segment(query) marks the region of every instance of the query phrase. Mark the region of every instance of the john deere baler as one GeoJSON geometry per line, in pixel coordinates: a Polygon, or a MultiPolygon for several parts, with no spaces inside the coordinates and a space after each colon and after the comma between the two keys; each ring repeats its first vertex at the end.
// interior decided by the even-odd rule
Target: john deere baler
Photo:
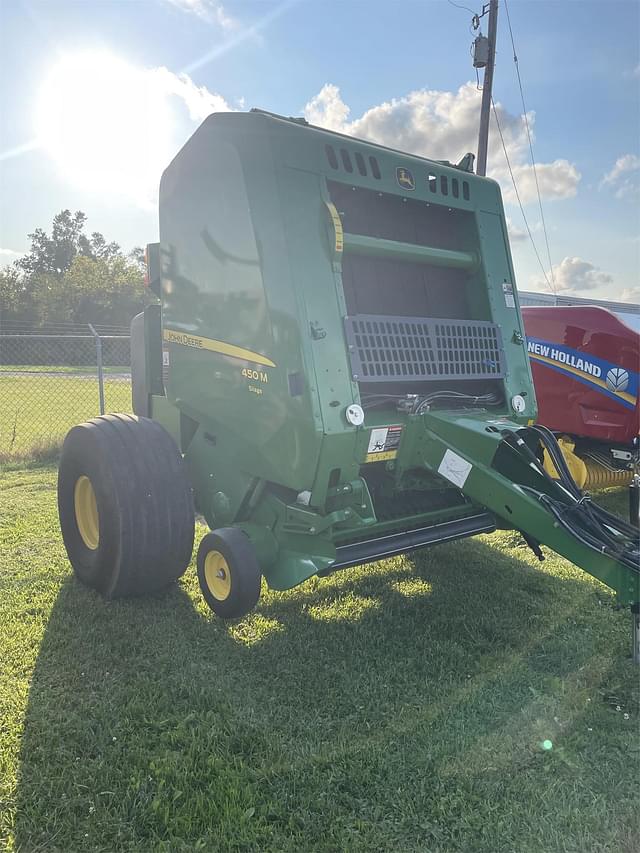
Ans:
{"type": "Polygon", "coordinates": [[[205,121],[164,172],[160,189],[160,243],[150,247],[150,285],[158,298],[133,325],[134,406],[138,417],[107,416],[74,428],[66,440],[60,475],[62,528],[71,560],[79,575],[108,594],[151,589],[178,577],[188,564],[193,536],[193,502],[212,530],[198,549],[198,574],[207,603],[224,618],[242,615],[257,603],[262,575],[273,589],[287,589],[314,575],[506,526],[518,528],[537,554],[542,541],[612,587],[623,604],[640,602],[637,531],[593,505],[575,486],[551,433],[534,425],[536,406],[499,187],[494,181],[474,176],[470,154],[457,165],[423,159],[255,110],[247,114],[216,114],[205,121]],[[545,449],[559,470],[553,479],[541,463],[545,449]]]}

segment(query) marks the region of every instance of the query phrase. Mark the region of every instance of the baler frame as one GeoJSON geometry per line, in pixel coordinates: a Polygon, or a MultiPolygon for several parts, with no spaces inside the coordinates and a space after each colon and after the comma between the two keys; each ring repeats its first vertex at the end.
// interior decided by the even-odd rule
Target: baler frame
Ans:
{"type": "Polygon", "coordinates": [[[310,577],[427,545],[506,527],[518,528],[538,555],[542,541],[614,589],[620,604],[640,603],[637,532],[592,508],[563,469],[559,483],[548,476],[536,453],[554,453],[553,439],[535,429],[536,407],[499,187],[495,182],[472,175],[468,156],[457,166],[407,155],[267,113],[210,116],[164,173],[160,199],[161,244],[151,248],[150,280],[159,301],[133,323],[134,411],[164,428],[179,450],[184,481],[194,490],[195,506],[212,529],[199,548],[198,573],[206,600],[224,617],[240,616],[256,603],[261,574],[274,589],[289,589],[310,577]]]}

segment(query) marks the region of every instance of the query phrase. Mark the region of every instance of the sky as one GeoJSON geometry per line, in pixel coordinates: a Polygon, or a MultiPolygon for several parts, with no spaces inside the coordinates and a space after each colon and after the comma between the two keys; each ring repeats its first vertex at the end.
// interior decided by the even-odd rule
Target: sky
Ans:
{"type": "MultiPolygon", "coordinates": [[[[38,227],[49,228],[54,215],[64,208],[86,212],[89,231],[97,230],[126,249],[157,240],[157,191],[161,171],[210,112],[258,107],[286,115],[304,115],[314,123],[428,157],[455,161],[476,148],[481,95],[470,55],[472,14],[482,10],[473,0],[77,0],[0,0],[0,267],[29,249],[28,234],[38,227]]],[[[499,9],[494,101],[512,171],[539,258],[527,234],[493,116],[489,142],[488,174],[500,181],[505,202],[519,289],[640,302],[640,0],[511,0],[508,6],[527,112],[523,111],[504,0],[499,9]],[[526,125],[530,128],[537,171],[531,165],[526,125]],[[542,215],[536,193],[536,177],[542,200],[542,215]]],[[[481,32],[487,33],[487,16],[480,21],[481,32]]]]}

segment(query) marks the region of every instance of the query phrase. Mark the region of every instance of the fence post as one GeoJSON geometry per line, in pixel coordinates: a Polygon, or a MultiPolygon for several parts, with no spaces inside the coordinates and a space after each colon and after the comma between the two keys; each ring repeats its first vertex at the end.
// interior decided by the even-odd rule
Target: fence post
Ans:
{"type": "Polygon", "coordinates": [[[96,353],[98,377],[99,395],[99,401],[100,415],[105,415],[104,392],[104,380],[102,354],[102,341],[92,324],[88,324],[89,329],[95,338],[96,344],[96,353]]]}

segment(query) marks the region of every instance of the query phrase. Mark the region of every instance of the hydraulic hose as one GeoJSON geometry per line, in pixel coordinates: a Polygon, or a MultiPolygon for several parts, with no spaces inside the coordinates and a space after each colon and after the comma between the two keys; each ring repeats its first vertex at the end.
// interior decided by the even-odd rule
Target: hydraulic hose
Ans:
{"type": "Polygon", "coordinates": [[[557,470],[564,485],[572,492],[573,496],[579,499],[582,494],[571,474],[561,450],[553,433],[544,426],[535,425],[529,428],[535,434],[537,434],[541,442],[549,454],[557,470]]]}
{"type": "Polygon", "coordinates": [[[582,505],[593,526],[600,536],[604,534],[611,544],[619,544],[602,530],[602,525],[613,527],[624,537],[630,539],[637,544],[638,540],[638,531],[632,526],[591,501],[589,497],[583,494],[573,479],[562,453],[552,432],[545,427],[537,425],[529,428],[539,436],[545,448],[550,455],[558,471],[562,483],[582,505]]]}
{"type": "Polygon", "coordinates": [[[563,495],[563,501],[527,486],[520,487],[535,496],[554,517],[560,525],[583,544],[601,553],[610,555],[636,573],[640,573],[640,559],[638,531],[626,522],[593,503],[588,494],[583,494],[573,479],[555,438],[551,432],[544,427],[535,426],[529,428],[537,437],[550,456],[559,474],[559,480],[551,477],[523,439],[514,430],[504,430],[505,443],[542,476],[555,493],[561,488],[563,495]]]}
{"type": "MultiPolygon", "coordinates": [[[[607,554],[622,563],[636,574],[640,574],[640,555],[637,550],[631,549],[633,553],[617,548],[612,548],[585,530],[569,523],[566,518],[566,514],[546,495],[538,492],[538,498],[554,516],[560,525],[580,541],[603,554],[607,554]]],[[[526,491],[532,492],[535,491],[524,487],[526,491]]]]}

